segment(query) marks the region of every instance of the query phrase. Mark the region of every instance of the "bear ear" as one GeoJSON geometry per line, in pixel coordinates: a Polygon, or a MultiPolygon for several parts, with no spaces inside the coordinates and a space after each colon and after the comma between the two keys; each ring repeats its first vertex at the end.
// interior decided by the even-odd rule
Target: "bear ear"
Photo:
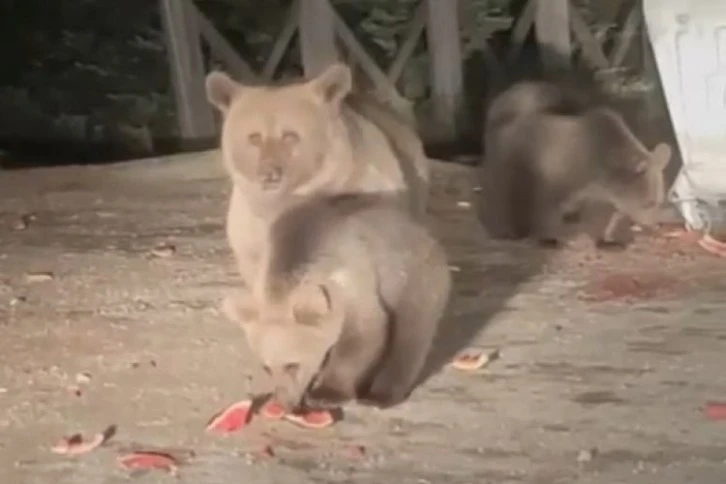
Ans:
{"type": "Polygon", "coordinates": [[[330,314],[332,307],[332,301],[329,293],[325,286],[317,284],[305,284],[296,290],[293,297],[292,306],[293,315],[296,323],[314,326],[321,324],[325,317],[330,314]]]}
{"type": "Polygon", "coordinates": [[[228,75],[220,71],[213,71],[206,76],[205,87],[208,101],[218,109],[221,113],[226,113],[228,110],[236,93],[240,90],[241,86],[228,75]]]}
{"type": "Polygon", "coordinates": [[[351,69],[347,65],[337,62],[327,68],[320,74],[309,82],[308,85],[313,88],[314,92],[322,99],[324,103],[330,104],[335,107],[339,106],[342,101],[351,91],[353,82],[351,69]]]}
{"type": "Polygon", "coordinates": [[[223,314],[232,321],[243,326],[251,323],[256,320],[258,316],[258,312],[251,294],[244,290],[238,290],[227,295],[223,301],[221,307],[223,314]]]}
{"type": "Polygon", "coordinates": [[[651,153],[651,161],[658,169],[662,170],[666,168],[670,161],[672,156],[672,148],[668,143],[662,142],[655,146],[651,153]]]}

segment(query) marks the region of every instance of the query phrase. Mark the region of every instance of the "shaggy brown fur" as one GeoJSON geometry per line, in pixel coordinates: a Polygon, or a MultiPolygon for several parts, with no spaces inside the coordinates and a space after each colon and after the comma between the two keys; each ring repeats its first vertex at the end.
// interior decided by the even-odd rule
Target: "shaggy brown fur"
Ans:
{"type": "Polygon", "coordinates": [[[485,129],[483,139],[487,133],[499,126],[534,113],[547,112],[558,114],[580,114],[592,106],[595,101],[595,93],[579,88],[564,81],[553,82],[543,81],[523,81],[515,84],[496,96],[488,107],[485,117],[485,129]]]}
{"type": "Polygon", "coordinates": [[[495,110],[487,124],[485,158],[479,171],[483,189],[479,217],[490,234],[496,238],[519,238],[533,236],[544,242],[553,243],[561,237],[564,216],[579,208],[584,201],[605,201],[614,208],[615,214],[599,238],[600,243],[614,242],[613,232],[617,221],[625,215],[639,224],[650,225],[665,197],[663,171],[671,157],[671,147],[663,142],[650,151],[636,138],[618,113],[606,107],[586,108],[552,85],[546,88],[523,85],[510,88],[494,104],[495,110]]]}
{"type": "Polygon", "coordinates": [[[356,399],[381,407],[395,405],[408,397],[421,371],[449,297],[451,278],[444,250],[425,228],[396,204],[378,197],[359,194],[313,198],[288,209],[272,224],[269,243],[264,245],[261,276],[251,290],[239,290],[229,296],[224,305],[227,316],[242,325],[251,349],[259,358],[268,372],[276,399],[287,408],[299,407],[328,408],[356,399]]]}
{"type": "Polygon", "coordinates": [[[259,257],[272,215],[296,197],[322,193],[377,193],[388,194],[399,200],[416,217],[424,217],[428,192],[428,162],[420,139],[412,126],[391,108],[362,93],[352,93],[351,69],[341,64],[334,64],[315,78],[279,86],[254,86],[239,84],[220,71],[209,74],[206,82],[208,99],[224,116],[221,144],[223,160],[233,184],[227,219],[227,236],[235,255],[239,271],[246,284],[251,284],[259,267],[259,257]]]}

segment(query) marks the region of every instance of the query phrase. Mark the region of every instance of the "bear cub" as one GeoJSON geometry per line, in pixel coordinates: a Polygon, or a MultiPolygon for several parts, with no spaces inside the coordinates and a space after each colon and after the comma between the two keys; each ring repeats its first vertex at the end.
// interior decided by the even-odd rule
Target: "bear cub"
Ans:
{"type": "Polygon", "coordinates": [[[516,84],[505,91],[493,102],[486,121],[484,158],[479,169],[482,192],[479,209],[480,218],[491,237],[503,239],[516,239],[532,237],[547,245],[556,245],[563,234],[566,216],[580,210],[585,203],[604,202],[612,208],[613,214],[596,240],[598,246],[621,245],[614,235],[618,222],[625,217],[641,225],[650,226],[655,223],[659,207],[665,199],[664,176],[663,171],[671,159],[671,146],[661,142],[650,151],[638,140],[619,113],[606,106],[590,107],[580,93],[567,91],[556,84],[539,81],[516,84]]]}
{"type": "Polygon", "coordinates": [[[384,408],[403,402],[412,391],[426,359],[449,298],[451,278],[445,251],[424,225],[393,200],[363,193],[311,197],[285,210],[273,221],[268,242],[262,255],[262,270],[257,284],[250,288],[238,289],[223,302],[226,315],[242,327],[251,350],[261,362],[268,375],[273,396],[285,408],[333,408],[354,400],[384,408]]]}

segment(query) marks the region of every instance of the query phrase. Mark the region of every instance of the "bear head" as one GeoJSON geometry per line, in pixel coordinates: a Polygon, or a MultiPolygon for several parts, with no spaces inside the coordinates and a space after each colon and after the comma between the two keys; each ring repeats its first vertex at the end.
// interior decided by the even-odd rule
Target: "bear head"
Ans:
{"type": "Polygon", "coordinates": [[[249,347],[260,361],[269,381],[274,399],[288,411],[301,407],[307,392],[314,383],[327,359],[329,352],[341,336],[343,317],[326,286],[305,282],[286,297],[279,299],[265,298],[264,302],[243,290],[227,297],[223,304],[223,313],[243,328],[249,347]]]}
{"type": "Polygon", "coordinates": [[[338,169],[335,165],[345,162],[345,154],[340,152],[348,142],[343,122],[342,105],[352,88],[352,76],[350,68],[343,64],[334,63],[313,79],[276,86],[256,86],[243,84],[218,71],[210,73],[206,79],[206,91],[209,102],[218,109],[223,117],[221,148],[225,166],[232,179],[261,196],[276,197],[305,190],[327,174],[338,169]]]}

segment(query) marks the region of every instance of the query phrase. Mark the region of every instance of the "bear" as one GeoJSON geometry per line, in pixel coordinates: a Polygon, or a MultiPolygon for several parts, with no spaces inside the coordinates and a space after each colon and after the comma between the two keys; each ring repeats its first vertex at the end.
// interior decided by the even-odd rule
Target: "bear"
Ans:
{"type": "Polygon", "coordinates": [[[237,82],[222,71],[211,72],[206,79],[207,100],[222,114],[221,149],[223,164],[232,182],[232,191],[227,212],[226,233],[244,284],[251,284],[258,273],[263,241],[271,219],[292,199],[316,193],[390,193],[419,219],[425,217],[429,182],[429,168],[422,142],[414,127],[392,108],[360,89],[354,89],[351,70],[346,64],[334,63],[311,79],[294,80],[281,85],[250,85],[237,82]]]}
{"type": "Polygon", "coordinates": [[[249,348],[261,362],[270,379],[272,396],[286,409],[334,409],[352,400],[382,408],[399,404],[408,398],[416,384],[447,306],[452,283],[445,251],[426,226],[390,197],[359,193],[334,195],[317,195],[291,205],[272,222],[262,259],[262,270],[254,286],[235,288],[223,302],[224,314],[243,328],[249,348]]]}
{"type": "MultiPolygon", "coordinates": [[[[613,209],[612,216],[595,241],[598,247],[621,247],[623,242],[615,238],[615,230],[620,220],[626,217],[641,225],[652,226],[656,221],[658,209],[665,199],[664,170],[670,161],[672,153],[669,143],[658,143],[651,152],[636,137],[618,112],[606,106],[585,107],[575,101],[564,107],[556,102],[551,106],[530,91],[533,109],[511,108],[509,116],[503,102],[493,117],[499,121],[488,123],[485,135],[485,157],[478,171],[482,188],[479,207],[479,217],[490,236],[496,239],[518,239],[531,237],[548,246],[557,246],[563,232],[565,218],[580,209],[584,203],[605,202],[613,209]]],[[[509,92],[524,88],[514,85],[509,92]]],[[[559,92],[554,84],[551,92],[559,92]]],[[[510,95],[506,90],[501,97],[510,95]]]]}
{"type": "Polygon", "coordinates": [[[585,90],[561,79],[556,82],[544,80],[531,80],[518,82],[502,92],[492,100],[485,115],[485,123],[483,141],[486,137],[486,133],[501,125],[537,112],[548,112],[560,114],[581,114],[595,102],[595,93],[591,90],[585,90]]]}

